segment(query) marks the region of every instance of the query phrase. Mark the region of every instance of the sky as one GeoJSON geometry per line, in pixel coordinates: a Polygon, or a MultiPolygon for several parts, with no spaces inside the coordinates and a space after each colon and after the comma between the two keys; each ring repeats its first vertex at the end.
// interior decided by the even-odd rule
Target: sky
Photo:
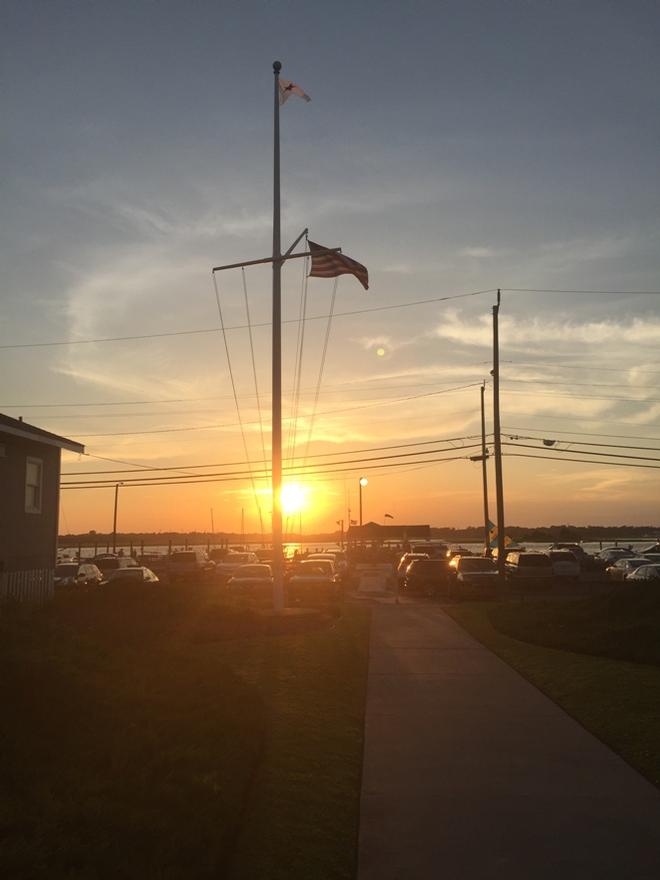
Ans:
{"type": "MultiPolygon", "coordinates": [[[[660,9],[655,2],[526,1],[295,4],[286,2],[21,2],[3,5],[0,239],[0,411],[85,444],[86,456],[63,453],[63,483],[106,479],[105,486],[62,489],[60,532],[111,529],[115,483],[121,481],[118,526],[121,531],[206,530],[269,530],[270,501],[262,461],[270,457],[270,268],[217,273],[218,302],[210,270],[217,265],[270,256],[272,244],[273,60],[313,98],[308,104],[293,96],[281,109],[282,239],[286,248],[306,226],[313,241],[341,249],[370,269],[368,293],[351,277],[304,280],[305,260],[290,261],[283,273],[284,454],[314,474],[286,478],[302,487],[303,509],[293,504],[284,525],[311,533],[359,519],[358,478],[364,475],[363,521],[465,526],[483,522],[481,464],[471,461],[480,433],[480,383],[486,381],[486,431],[492,431],[492,308],[500,287],[501,394],[506,522],[518,525],[660,523],[660,333],[660,115],[658,111],[660,9]],[[298,408],[294,407],[301,304],[306,301],[298,408]],[[129,467],[152,479],[179,476],[179,485],[137,485],[129,467]]],[[[491,518],[495,514],[492,461],[488,462],[491,518]]]]}

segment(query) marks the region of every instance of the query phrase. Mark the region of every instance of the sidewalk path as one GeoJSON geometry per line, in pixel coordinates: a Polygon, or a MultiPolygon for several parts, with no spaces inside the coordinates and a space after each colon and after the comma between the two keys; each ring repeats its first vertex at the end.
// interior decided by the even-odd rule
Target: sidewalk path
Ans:
{"type": "Polygon", "coordinates": [[[496,656],[475,641],[434,604],[408,601],[400,605],[373,602],[359,849],[359,880],[615,880],[658,880],[660,876],[660,792],[496,656]]]}

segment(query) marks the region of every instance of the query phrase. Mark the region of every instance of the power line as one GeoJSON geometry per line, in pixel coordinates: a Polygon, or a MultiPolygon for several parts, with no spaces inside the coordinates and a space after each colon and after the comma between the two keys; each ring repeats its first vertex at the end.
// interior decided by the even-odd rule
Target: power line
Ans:
{"type": "MultiPolygon", "coordinates": [[[[390,398],[379,402],[364,404],[359,406],[323,411],[317,415],[342,414],[348,412],[386,405],[392,403],[405,402],[452,392],[459,391],[478,386],[482,383],[472,383],[452,388],[399,398],[390,398]]],[[[77,437],[100,437],[123,436],[146,435],[204,430],[211,430],[221,428],[237,428],[237,424],[214,424],[179,428],[157,429],[145,431],[98,433],[77,435],[77,437]]],[[[258,422],[244,422],[243,426],[257,424],[258,422]]]]}
{"type": "MultiPolygon", "coordinates": [[[[17,343],[0,345],[0,350],[18,349],[75,345],[150,339],[205,334],[212,334],[221,332],[221,328],[205,328],[180,331],[170,331],[158,333],[72,340],[63,340],[32,343],[17,343]]],[[[353,316],[363,314],[413,307],[493,293],[495,289],[489,289],[466,293],[432,298],[405,303],[401,303],[335,313],[335,317],[353,316]]],[[[230,331],[247,329],[247,325],[226,325],[224,331],[230,331]]],[[[329,315],[308,316],[307,321],[326,320],[329,315]]],[[[270,327],[272,322],[261,322],[251,325],[255,328],[270,327]]],[[[296,323],[298,319],[285,319],[280,323],[285,324],[296,323]]]]}
{"type": "Polygon", "coordinates": [[[569,294],[590,294],[613,295],[660,295],[660,291],[602,290],[566,289],[548,289],[516,288],[500,288],[502,292],[523,292],[569,294]]]}
{"type": "MultiPolygon", "coordinates": [[[[643,461],[651,461],[660,462],[660,458],[656,458],[648,456],[642,456],[628,455],[619,453],[607,452],[608,453],[586,450],[566,450],[553,447],[553,452],[562,454],[567,453],[586,455],[592,456],[618,458],[643,461]]],[[[537,449],[538,447],[530,444],[510,442],[505,442],[501,445],[519,448],[537,449]]]]}
{"type": "Polygon", "coordinates": [[[504,393],[511,394],[527,394],[540,395],[584,400],[585,399],[605,400],[620,401],[634,403],[649,403],[660,402],[660,398],[638,398],[618,397],[610,395],[605,396],[601,395],[573,395],[562,392],[555,394],[551,392],[547,392],[535,390],[532,392],[514,389],[503,389],[504,393]]]}
{"type": "MultiPolygon", "coordinates": [[[[173,486],[204,483],[212,483],[244,480],[246,477],[232,476],[194,479],[178,481],[165,481],[151,484],[145,483],[127,483],[126,488],[133,488],[163,486],[173,486]]],[[[308,471],[291,473],[287,476],[305,477],[316,476],[322,477],[341,473],[356,473],[362,468],[349,467],[330,472],[323,471],[313,472],[308,471]]],[[[62,484],[60,488],[64,490],[70,490],[110,488],[115,484],[111,482],[110,484],[100,486],[95,484],[81,485],[70,485],[62,484]]],[[[468,460],[470,456],[454,456],[426,460],[420,464],[431,464],[443,462],[451,462],[461,460],[468,460]]],[[[371,465],[369,470],[394,469],[410,467],[409,463],[390,463],[379,465],[371,465]]]]}
{"type": "Polygon", "coordinates": [[[517,457],[533,459],[550,460],[566,462],[575,462],[585,464],[600,466],[612,466],[626,468],[639,468],[660,469],[660,465],[632,464],[634,463],[621,462],[599,461],[598,462],[577,458],[566,458],[540,455],[536,455],[524,453],[503,453],[507,457],[517,457]]]}
{"type": "MultiPolygon", "coordinates": [[[[621,444],[617,444],[599,443],[591,441],[581,441],[568,439],[558,441],[552,440],[551,443],[560,442],[564,443],[570,446],[586,446],[604,448],[624,449],[660,452],[660,448],[656,447],[632,446],[621,444]]],[[[502,431],[503,435],[514,441],[521,440],[536,440],[547,444],[549,439],[535,436],[526,436],[515,434],[510,434],[506,431],[502,431]]]]}
{"type": "MultiPolygon", "coordinates": [[[[322,466],[328,468],[333,468],[343,465],[355,465],[391,459],[407,458],[434,453],[443,453],[457,450],[455,446],[446,449],[424,450],[407,453],[397,453],[392,455],[368,457],[335,462],[322,462],[310,464],[301,463],[284,468],[285,471],[297,471],[322,466]]],[[[170,475],[165,476],[149,477],[143,476],[123,479],[124,484],[137,483],[146,484],[153,483],[166,479],[172,479],[172,485],[187,477],[207,477],[236,476],[245,477],[254,473],[255,479],[265,479],[270,476],[270,469],[265,468],[255,472],[250,470],[244,471],[221,472],[202,474],[185,474],[181,478],[170,475]]],[[[115,485],[117,479],[113,478],[108,480],[95,479],[91,480],[75,480],[64,483],[60,485],[83,485],[100,484],[115,485]]],[[[476,449],[479,444],[470,444],[459,448],[463,450],[476,449]]],[[[87,476],[86,474],[76,476],[87,476]]]]}
{"type": "MultiPolygon", "coordinates": [[[[307,458],[320,458],[333,457],[341,455],[356,455],[368,452],[383,451],[389,451],[395,449],[411,448],[416,446],[431,445],[441,443],[452,443],[475,439],[481,435],[468,435],[459,437],[441,438],[436,438],[432,440],[419,441],[401,444],[392,444],[385,446],[369,447],[357,450],[340,451],[310,454],[307,458]]],[[[155,471],[166,471],[184,469],[189,470],[213,467],[229,467],[246,465],[244,461],[227,462],[176,466],[165,466],[155,467],[139,465],[133,466],[155,471]]],[[[61,476],[86,476],[92,474],[115,474],[130,473],[134,471],[118,470],[105,470],[103,471],[62,472],[61,476]]],[[[99,456],[90,456],[97,458],[99,456]]],[[[125,463],[120,461],[116,463],[125,463]]],[[[116,461],[111,459],[107,460],[116,461]]]]}
{"type": "MultiPolygon", "coordinates": [[[[647,441],[660,441],[660,438],[655,437],[631,435],[624,435],[604,433],[594,433],[571,431],[564,431],[552,429],[550,433],[557,434],[567,434],[573,436],[603,437],[608,438],[627,439],[647,441]]],[[[531,428],[512,428],[501,429],[504,431],[534,431],[539,429],[531,428]]]]}

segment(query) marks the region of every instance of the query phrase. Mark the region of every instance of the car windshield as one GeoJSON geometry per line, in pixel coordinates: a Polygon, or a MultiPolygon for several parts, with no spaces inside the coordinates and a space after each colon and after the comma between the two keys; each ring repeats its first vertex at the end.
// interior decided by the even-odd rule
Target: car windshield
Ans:
{"type": "Polygon", "coordinates": [[[252,578],[270,578],[272,575],[270,566],[263,564],[249,564],[239,567],[234,576],[241,578],[245,577],[252,578]]]}
{"type": "Polygon", "coordinates": [[[76,576],[78,569],[78,564],[61,564],[56,566],[55,571],[55,577],[69,577],[76,576]]]}
{"type": "Polygon", "coordinates": [[[459,567],[461,571],[477,572],[484,571],[495,571],[495,566],[492,560],[484,558],[468,558],[464,557],[460,560],[459,567]]]}
{"type": "Polygon", "coordinates": [[[226,564],[237,565],[244,565],[250,562],[252,558],[253,558],[251,554],[245,553],[243,554],[237,553],[235,554],[230,554],[226,556],[224,561],[226,564]]]}
{"type": "Polygon", "coordinates": [[[445,570],[445,564],[440,560],[419,559],[421,560],[415,560],[411,565],[409,571],[415,574],[430,574],[445,570]]]}
{"type": "Polygon", "coordinates": [[[296,573],[302,573],[307,574],[314,573],[327,575],[332,574],[332,563],[328,560],[319,559],[314,561],[309,560],[303,561],[298,565],[296,573]]]}
{"type": "Polygon", "coordinates": [[[563,550],[565,551],[552,551],[550,554],[550,558],[554,561],[561,561],[574,562],[576,561],[573,553],[563,550]]]}
{"type": "Polygon", "coordinates": [[[542,567],[547,566],[550,562],[549,557],[541,554],[526,554],[528,555],[521,554],[519,558],[519,566],[532,567],[542,567]]]}
{"type": "Polygon", "coordinates": [[[143,573],[142,568],[126,567],[111,572],[108,579],[111,580],[115,580],[128,578],[133,579],[143,579],[143,573]]]}
{"type": "Polygon", "coordinates": [[[103,558],[95,561],[95,564],[103,571],[108,571],[119,568],[119,560],[116,558],[103,558]]]}

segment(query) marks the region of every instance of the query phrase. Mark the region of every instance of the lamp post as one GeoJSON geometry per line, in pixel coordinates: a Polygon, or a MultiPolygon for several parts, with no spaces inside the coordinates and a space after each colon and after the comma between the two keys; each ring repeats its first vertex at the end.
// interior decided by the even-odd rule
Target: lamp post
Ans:
{"type": "Polygon", "coordinates": [[[112,545],[113,549],[113,553],[116,553],[116,544],[117,522],[118,496],[119,486],[124,484],[122,482],[118,482],[115,486],[114,510],[113,523],[113,540],[112,545]]]}
{"type": "Polygon", "coordinates": [[[365,477],[361,477],[359,480],[359,524],[361,528],[363,524],[363,518],[362,495],[362,489],[368,485],[368,479],[365,477]]]}

